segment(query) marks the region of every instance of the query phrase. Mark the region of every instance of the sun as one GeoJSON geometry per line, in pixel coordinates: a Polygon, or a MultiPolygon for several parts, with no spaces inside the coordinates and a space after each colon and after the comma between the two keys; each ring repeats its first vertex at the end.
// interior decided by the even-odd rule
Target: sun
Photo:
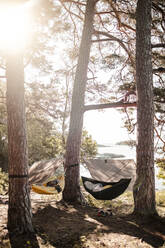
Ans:
{"type": "Polygon", "coordinates": [[[2,52],[9,51],[16,51],[25,48],[27,42],[29,37],[30,25],[30,17],[27,5],[23,4],[22,5],[10,6],[6,6],[0,7],[0,35],[1,33],[0,42],[0,51],[4,51],[2,52]]]}

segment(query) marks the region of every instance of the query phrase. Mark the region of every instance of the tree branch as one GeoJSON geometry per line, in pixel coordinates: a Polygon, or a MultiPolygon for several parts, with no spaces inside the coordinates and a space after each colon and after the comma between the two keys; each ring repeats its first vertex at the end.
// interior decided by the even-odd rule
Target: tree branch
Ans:
{"type": "Polygon", "coordinates": [[[155,69],[153,69],[153,73],[165,73],[165,68],[161,67],[155,69]]]}
{"type": "Polygon", "coordinates": [[[92,40],[93,44],[95,42],[100,42],[111,41],[115,39],[106,38],[108,39],[96,39],[92,40]]]}
{"type": "Polygon", "coordinates": [[[165,141],[162,139],[161,134],[160,136],[156,128],[153,129],[155,130],[157,137],[163,142],[161,143],[165,144],[165,141]]]}
{"type": "Polygon", "coordinates": [[[105,36],[114,41],[118,42],[120,45],[125,51],[128,55],[130,60],[131,60],[132,66],[134,66],[134,64],[135,64],[133,59],[129,50],[123,42],[123,41],[116,37],[108,33],[107,32],[94,30],[94,34],[99,35],[105,36]]]}
{"type": "Polygon", "coordinates": [[[79,5],[86,6],[86,4],[84,3],[78,2],[80,1],[68,0],[63,0],[60,2],[65,3],[65,2],[68,3],[74,3],[79,5]]]}
{"type": "Polygon", "coordinates": [[[94,110],[100,109],[111,108],[124,108],[131,107],[135,107],[137,106],[136,102],[131,103],[127,103],[120,101],[119,102],[111,103],[100,104],[86,105],[84,107],[84,113],[85,111],[94,110]]]}
{"type": "Polygon", "coordinates": [[[152,48],[165,48],[165,43],[160,43],[156,44],[152,44],[151,47],[152,48]]]}

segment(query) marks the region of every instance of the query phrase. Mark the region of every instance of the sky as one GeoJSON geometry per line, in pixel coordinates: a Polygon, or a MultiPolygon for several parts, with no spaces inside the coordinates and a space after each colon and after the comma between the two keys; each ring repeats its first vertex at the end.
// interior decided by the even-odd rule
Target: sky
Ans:
{"type": "Polygon", "coordinates": [[[123,126],[123,125],[121,117],[121,113],[114,109],[107,109],[102,112],[97,110],[87,111],[84,116],[84,128],[91,134],[93,139],[97,141],[98,144],[108,144],[115,143],[121,141],[129,140],[131,138],[135,138],[131,136],[133,135],[129,135],[126,129],[121,127],[123,126]]]}

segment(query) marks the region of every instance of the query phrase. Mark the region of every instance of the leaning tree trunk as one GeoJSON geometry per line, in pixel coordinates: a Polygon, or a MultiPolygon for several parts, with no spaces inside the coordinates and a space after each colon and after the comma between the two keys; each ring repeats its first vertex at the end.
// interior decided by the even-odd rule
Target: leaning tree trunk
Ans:
{"type": "Polygon", "coordinates": [[[9,197],[8,220],[8,229],[13,232],[14,231],[21,233],[33,231],[32,220],[31,204],[29,195],[28,172],[28,162],[27,147],[25,118],[24,99],[24,78],[23,59],[22,55],[18,54],[11,54],[7,59],[6,67],[7,85],[7,104],[8,126],[8,147],[9,169],[9,197]]]}
{"type": "Polygon", "coordinates": [[[79,201],[81,194],[80,189],[80,185],[79,181],[80,181],[79,165],[80,159],[79,159],[81,140],[82,131],[83,123],[84,103],[85,93],[87,78],[87,72],[90,52],[92,32],[93,32],[93,22],[94,12],[96,0],[88,0],[87,3],[85,17],[84,25],[79,53],[79,57],[77,67],[74,84],[72,98],[72,105],[71,110],[69,132],[66,147],[65,167],[66,173],[65,181],[65,185],[63,193],[63,199],[68,202],[72,202],[79,201]]]}
{"type": "Polygon", "coordinates": [[[137,94],[138,98],[137,107],[137,122],[138,126],[137,135],[137,178],[134,187],[134,201],[135,205],[134,209],[134,213],[144,215],[152,215],[156,213],[155,204],[155,187],[154,164],[154,116],[153,93],[152,63],[151,50],[151,0],[138,0],[137,6],[136,27],[136,74],[137,94]]]}

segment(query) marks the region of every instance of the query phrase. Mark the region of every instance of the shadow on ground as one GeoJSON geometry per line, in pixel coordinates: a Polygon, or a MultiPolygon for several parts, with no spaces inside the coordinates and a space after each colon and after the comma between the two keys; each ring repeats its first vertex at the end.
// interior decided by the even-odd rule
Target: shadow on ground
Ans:
{"type": "Polygon", "coordinates": [[[97,216],[97,209],[92,207],[82,206],[67,206],[60,202],[59,203],[48,205],[46,207],[38,209],[34,214],[34,222],[37,231],[37,235],[41,237],[46,247],[50,244],[54,247],[59,248],[66,248],[81,247],[85,248],[88,247],[92,248],[103,247],[125,247],[124,244],[126,245],[131,244],[126,247],[160,247],[164,244],[165,238],[165,219],[162,218],[139,220],[133,215],[127,215],[119,216],[117,215],[102,217],[97,216]],[[117,246],[120,244],[121,242],[121,246],[117,246]]]}
{"type": "Polygon", "coordinates": [[[38,248],[40,247],[38,243],[37,237],[36,237],[35,233],[32,233],[28,235],[25,234],[17,235],[9,232],[10,247],[13,248],[38,248]]]}
{"type": "Polygon", "coordinates": [[[68,248],[72,247],[76,244],[80,244],[83,242],[83,238],[87,236],[88,234],[93,232],[97,227],[97,223],[89,219],[89,217],[86,217],[86,209],[82,207],[77,208],[73,207],[66,207],[60,204],[56,207],[49,205],[42,209],[39,209],[34,215],[34,222],[37,229],[37,233],[45,242],[45,246],[48,242],[54,247],[59,248],[63,248],[67,247],[68,248]],[[81,212],[80,209],[81,208],[81,212]]]}

